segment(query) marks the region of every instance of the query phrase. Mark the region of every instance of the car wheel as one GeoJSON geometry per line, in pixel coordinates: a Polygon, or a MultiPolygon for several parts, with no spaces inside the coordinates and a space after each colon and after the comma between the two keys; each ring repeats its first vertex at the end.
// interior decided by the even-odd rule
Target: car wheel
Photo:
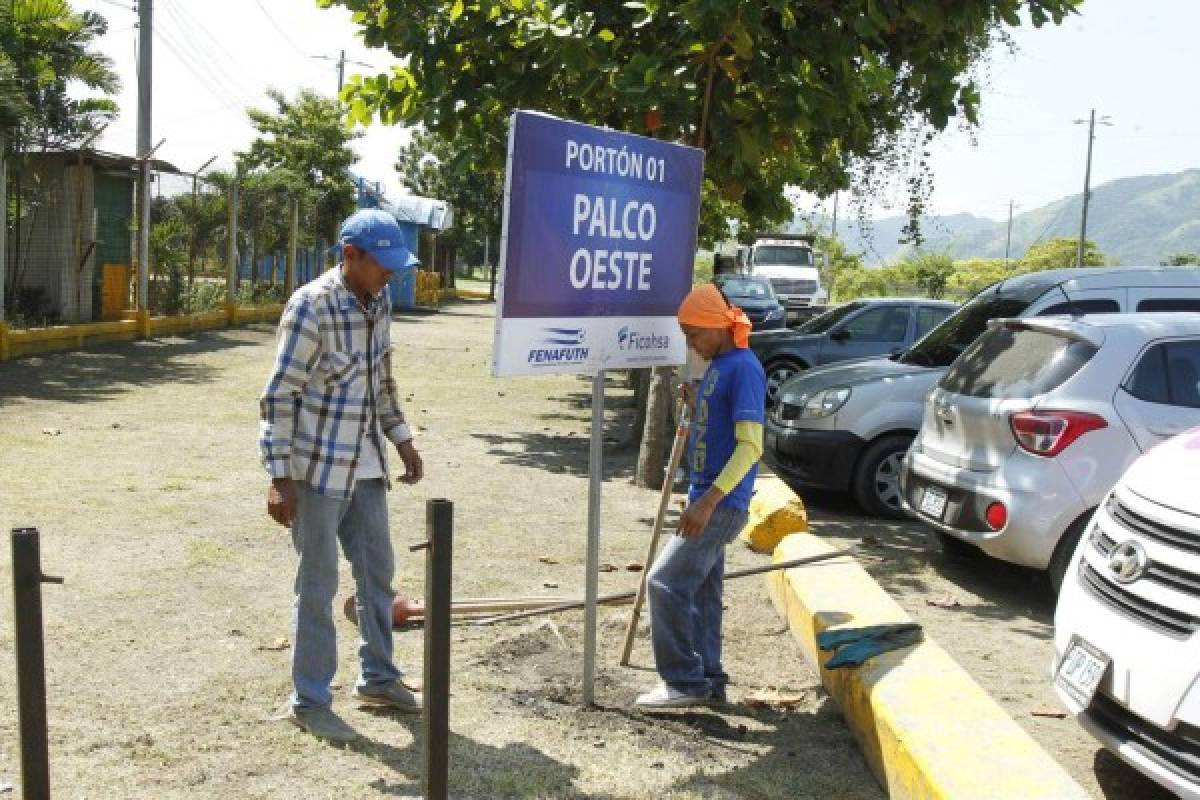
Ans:
{"type": "Polygon", "coordinates": [[[779,391],[784,383],[804,369],[803,365],[798,362],[790,360],[779,360],[771,363],[766,367],[767,391],[767,407],[774,407],[778,400],[779,391]]]}
{"type": "Polygon", "coordinates": [[[1072,524],[1063,535],[1056,546],[1047,569],[1047,574],[1052,586],[1055,596],[1059,594],[1066,577],[1067,572],[1077,546],[1092,517],[1091,511],[1072,524]]]}
{"type": "Polygon", "coordinates": [[[892,435],[881,438],[870,446],[861,457],[855,473],[852,488],[855,501],[867,513],[876,516],[894,519],[903,519],[910,516],[903,506],[899,480],[901,463],[913,440],[909,435],[892,435]]]}

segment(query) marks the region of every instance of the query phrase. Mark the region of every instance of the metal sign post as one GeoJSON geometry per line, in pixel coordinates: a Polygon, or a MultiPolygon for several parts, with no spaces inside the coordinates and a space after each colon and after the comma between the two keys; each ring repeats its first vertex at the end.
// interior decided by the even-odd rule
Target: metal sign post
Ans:
{"type": "Polygon", "coordinates": [[[584,663],[583,686],[583,703],[585,707],[594,705],[594,687],[597,628],[600,518],[603,475],[604,402],[605,370],[598,370],[593,380],[592,405],[592,419],[589,467],[589,491],[587,545],[585,576],[584,663]]]}

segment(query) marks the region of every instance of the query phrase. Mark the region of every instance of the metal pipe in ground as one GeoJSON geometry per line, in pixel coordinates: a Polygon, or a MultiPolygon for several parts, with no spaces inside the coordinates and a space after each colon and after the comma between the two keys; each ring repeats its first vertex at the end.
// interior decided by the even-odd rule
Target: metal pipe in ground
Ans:
{"type": "Polygon", "coordinates": [[[427,502],[427,551],[424,641],[424,797],[428,800],[445,800],[448,795],[448,750],[449,732],[448,719],[450,683],[450,644],[452,591],[453,503],[444,499],[434,499],[427,502]]]}
{"type": "Polygon", "coordinates": [[[11,546],[13,570],[15,649],[16,660],[19,728],[20,736],[22,793],[25,800],[43,800],[50,797],[48,763],[48,736],[41,587],[42,583],[62,583],[62,579],[42,575],[40,560],[40,534],[36,528],[14,528],[11,532],[11,546]]]}

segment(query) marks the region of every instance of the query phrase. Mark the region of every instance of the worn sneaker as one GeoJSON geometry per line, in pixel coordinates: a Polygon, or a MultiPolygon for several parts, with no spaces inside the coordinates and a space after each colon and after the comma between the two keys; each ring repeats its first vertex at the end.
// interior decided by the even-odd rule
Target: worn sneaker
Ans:
{"type": "Polygon", "coordinates": [[[348,743],[357,739],[359,734],[329,708],[303,709],[292,708],[287,717],[288,721],[294,725],[318,738],[337,743],[348,743]]]}
{"type": "Polygon", "coordinates": [[[405,713],[421,713],[423,706],[420,696],[411,690],[400,681],[396,681],[386,686],[379,688],[374,687],[366,688],[355,687],[353,695],[362,705],[383,706],[395,709],[405,713]]]}
{"type": "Polygon", "coordinates": [[[635,706],[639,708],[657,709],[694,707],[710,705],[714,700],[708,695],[694,695],[673,688],[665,684],[660,684],[657,688],[636,697],[635,706]]]}

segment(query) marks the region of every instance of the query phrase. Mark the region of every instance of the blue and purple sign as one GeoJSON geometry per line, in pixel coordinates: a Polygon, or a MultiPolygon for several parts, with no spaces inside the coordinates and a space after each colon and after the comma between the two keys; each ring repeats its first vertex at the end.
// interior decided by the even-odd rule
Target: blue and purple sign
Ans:
{"type": "Polygon", "coordinates": [[[704,154],[698,149],[577,123],[534,112],[517,111],[511,121],[494,365],[495,375],[592,372],[603,369],[683,364],[686,348],[673,314],[692,285],[704,154]]]}

